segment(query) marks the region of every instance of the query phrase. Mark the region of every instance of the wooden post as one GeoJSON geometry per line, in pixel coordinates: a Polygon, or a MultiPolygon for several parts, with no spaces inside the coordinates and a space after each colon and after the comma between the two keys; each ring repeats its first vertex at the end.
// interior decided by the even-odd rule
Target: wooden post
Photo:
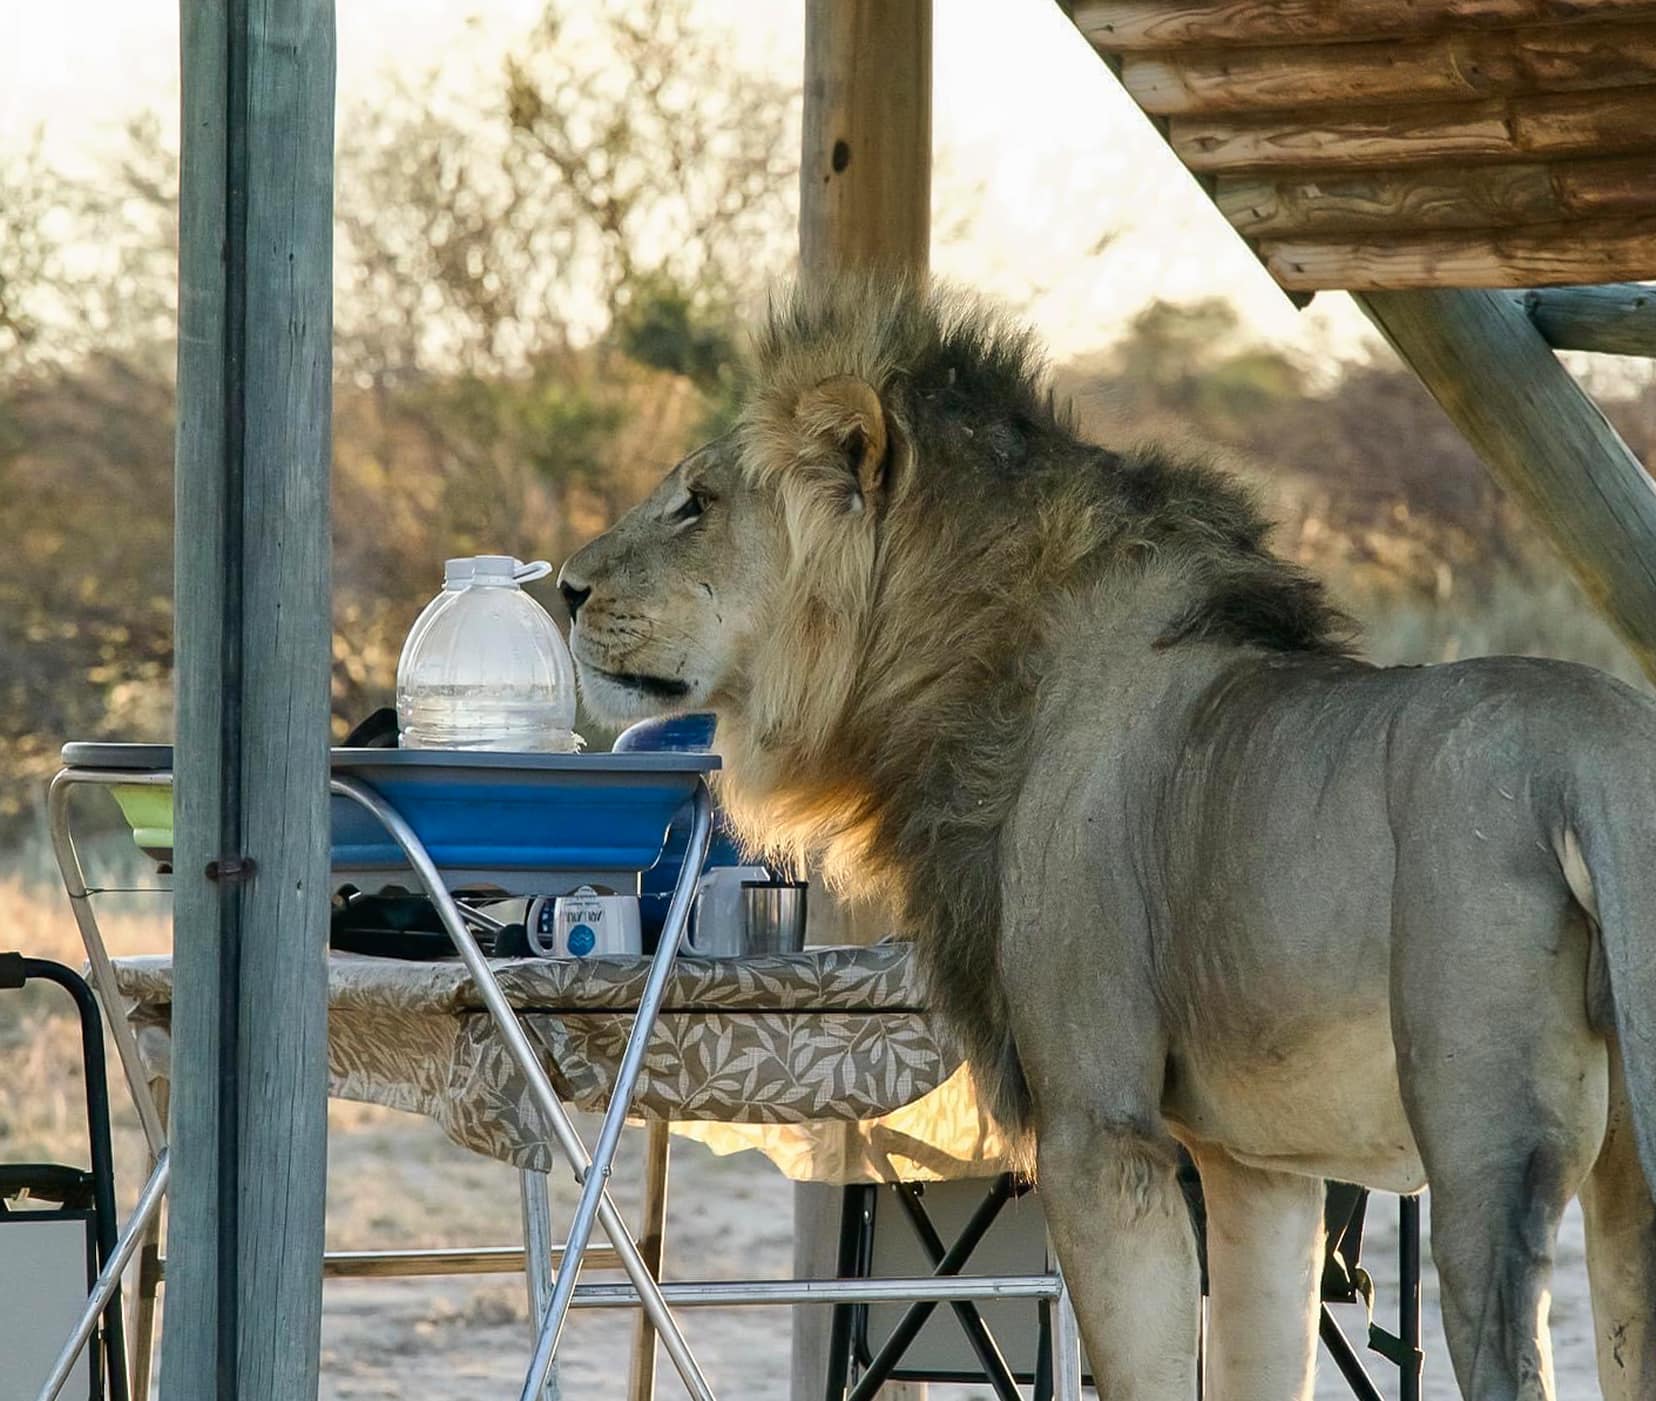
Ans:
{"type": "Polygon", "coordinates": [[[1552,540],[1562,558],[1632,650],[1647,674],[1656,679],[1656,487],[1618,434],[1553,353],[1516,298],[1506,293],[1437,290],[1371,292],[1358,297],[1359,304],[1421,379],[1501,482],[1517,495],[1552,540]]]}
{"type": "MultiPolygon", "coordinates": [[[[930,225],[932,0],[807,0],[799,238],[802,276],[810,280],[848,268],[875,267],[924,278],[928,270],[930,225]]],[[[800,1277],[831,1274],[837,1258],[841,1189],[826,1185],[801,1183],[794,1193],[794,1267],[800,1277]]],[[[791,1401],[821,1401],[827,1360],[830,1311],[819,1306],[794,1308],[791,1401]]],[[[813,927],[823,927],[827,892],[812,882],[813,927]]],[[[854,912],[834,910],[829,921],[848,931],[855,927],[854,912]]]]}
{"type": "Polygon", "coordinates": [[[173,1172],[162,1384],[167,1401],[301,1401],[317,1396],[325,1177],[326,962],[330,625],[331,281],[335,39],[333,0],[182,0],[183,81],[176,517],[177,697],[173,1172]]]}
{"type": "Polygon", "coordinates": [[[800,217],[801,263],[806,278],[841,267],[876,265],[924,275],[929,255],[931,131],[932,0],[807,0],[800,217]]]}
{"type": "Polygon", "coordinates": [[[1605,286],[1562,287],[1533,290],[1522,294],[1522,305],[1545,339],[1553,348],[1656,358],[1656,288],[1634,282],[1605,286]]]}
{"type": "MultiPolygon", "coordinates": [[[[671,1136],[667,1120],[650,1119],[645,1126],[646,1138],[644,1158],[644,1197],[638,1239],[640,1253],[653,1276],[660,1280],[663,1268],[671,1136]]],[[[627,1401],[654,1401],[657,1342],[656,1331],[641,1308],[635,1314],[627,1401]]]]}

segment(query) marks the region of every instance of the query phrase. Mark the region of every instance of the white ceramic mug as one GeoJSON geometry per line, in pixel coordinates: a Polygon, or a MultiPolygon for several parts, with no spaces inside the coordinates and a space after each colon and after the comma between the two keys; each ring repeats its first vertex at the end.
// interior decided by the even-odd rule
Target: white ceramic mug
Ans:
{"type": "Polygon", "coordinates": [[[705,872],[699,880],[685,947],[691,953],[707,956],[738,956],[745,952],[744,920],[742,903],[744,882],[769,880],[765,868],[750,866],[715,867],[705,872]]]}
{"type": "Polygon", "coordinates": [[[642,945],[638,901],[636,896],[600,893],[585,885],[572,894],[534,901],[527,915],[527,932],[531,948],[546,957],[580,958],[604,955],[642,955],[642,945]]]}

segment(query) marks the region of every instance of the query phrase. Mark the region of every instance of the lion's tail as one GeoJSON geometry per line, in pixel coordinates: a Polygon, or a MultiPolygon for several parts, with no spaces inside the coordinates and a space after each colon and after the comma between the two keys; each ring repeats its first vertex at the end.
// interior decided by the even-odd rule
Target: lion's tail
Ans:
{"type": "Polygon", "coordinates": [[[1573,890],[1597,923],[1609,984],[1610,997],[1637,1146],[1646,1181],[1656,1193],[1656,863],[1645,846],[1651,835],[1648,827],[1615,814],[1608,803],[1600,803],[1596,820],[1579,823],[1580,854],[1590,888],[1580,889],[1581,867],[1572,870],[1571,833],[1566,836],[1565,869],[1573,890]]]}

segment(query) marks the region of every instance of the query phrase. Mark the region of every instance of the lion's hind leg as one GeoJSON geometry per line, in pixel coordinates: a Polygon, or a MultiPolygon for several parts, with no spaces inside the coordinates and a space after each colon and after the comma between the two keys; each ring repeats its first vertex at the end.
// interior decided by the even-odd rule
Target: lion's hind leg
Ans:
{"type": "Polygon", "coordinates": [[[1518,842],[1501,842],[1491,827],[1431,832],[1426,851],[1401,851],[1394,894],[1394,1036],[1404,1103],[1428,1177],[1432,1248],[1440,1282],[1444,1328],[1457,1381],[1465,1401],[1552,1401],[1554,1393],[1547,1315],[1558,1224],[1566,1205],[1584,1181],[1603,1140],[1608,1084],[1606,1046],[1588,1023],[1585,1002],[1587,943],[1585,927],[1556,872],[1518,842]]]}
{"type": "Polygon", "coordinates": [[[1647,1401],[1656,1395],[1656,1203],[1641,1167],[1622,1078],[1619,1053],[1613,1048],[1609,1056],[1611,1084],[1609,1120],[1603,1147],[1581,1194],[1587,1233],[1587,1251],[1601,1392],[1607,1401],[1647,1401]]]}
{"type": "Polygon", "coordinates": [[[1320,1179],[1249,1168],[1216,1149],[1196,1153],[1206,1211],[1208,1272],[1211,1307],[1206,1394],[1218,1401],[1248,1401],[1269,1397],[1276,1401],[1308,1401],[1312,1394],[1324,1244],[1325,1187],[1320,1179]]]}

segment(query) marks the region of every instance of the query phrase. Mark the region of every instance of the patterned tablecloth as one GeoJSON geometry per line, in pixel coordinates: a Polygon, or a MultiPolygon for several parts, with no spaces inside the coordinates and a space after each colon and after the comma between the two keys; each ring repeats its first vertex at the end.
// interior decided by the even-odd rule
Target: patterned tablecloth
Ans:
{"type": "MultiPolygon", "coordinates": [[[[674,971],[632,1106],[636,1116],[669,1119],[677,1132],[724,1152],[758,1148],[795,1181],[932,1180],[993,1174],[1005,1166],[1005,1145],[982,1110],[955,1049],[926,1009],[922,982],[907,945],[890,943],[869,947],[814,948],[798,954],[732,959],[681,958],[674,971]]],[[[540,1113],[488,1015],[472,979],[457,961],[413,962],[333,954],[329,959],[330,1094],[426,1115],[467,1148],[520,1167],[548,1170],[555,1163],[540,1113]]],[[[498,979],[563,1098],[582,1110],[603,1110],[649,969],[646,959],[526,960],[496,964],[498,979]]],[[[170,1059],[171,960],[136,956],[115,964],[146,1067],[155,1080],[166,1081],[170,1059]]]]}

